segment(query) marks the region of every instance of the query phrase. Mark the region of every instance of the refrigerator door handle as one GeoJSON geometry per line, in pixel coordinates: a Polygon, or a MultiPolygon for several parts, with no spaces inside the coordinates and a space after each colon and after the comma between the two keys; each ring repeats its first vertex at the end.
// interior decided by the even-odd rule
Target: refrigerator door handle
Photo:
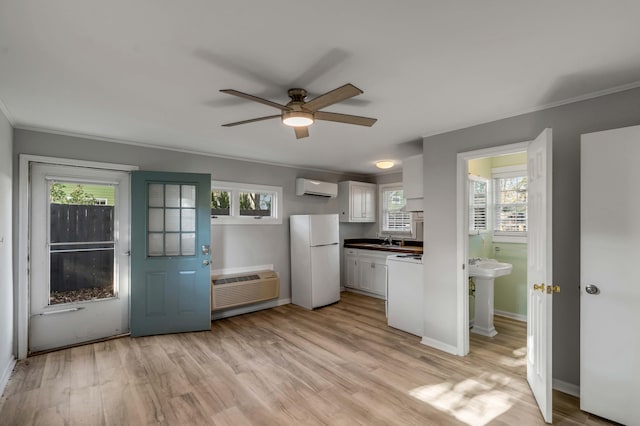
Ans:
{"type": "Polygon", "coordinates": [[[337,243],[324,244],[318,245],[314,245],[310,247],[323,247],[327,246],[338,245],[339,243],[335,242],[337,243]]]}

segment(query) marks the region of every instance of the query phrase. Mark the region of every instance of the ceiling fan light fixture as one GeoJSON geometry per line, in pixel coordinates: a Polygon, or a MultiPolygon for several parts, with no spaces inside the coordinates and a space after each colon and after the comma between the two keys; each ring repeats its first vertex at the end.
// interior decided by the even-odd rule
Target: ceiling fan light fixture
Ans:
{"type": "Polygon", "coordinates": [[[375,163],[376,167],[380,169],[388,169],[394,166],[395,164],[393,161],[389,160],[380,160],[375,163]]]}
{"type": "Polygon", "coordinates": [[[308,112],[302,111],[285,111],[282,115],[282,123],[288,126],[293,127],[305,127],[309,126],[314,123],[314,118],[313,114],[308,112]]]}

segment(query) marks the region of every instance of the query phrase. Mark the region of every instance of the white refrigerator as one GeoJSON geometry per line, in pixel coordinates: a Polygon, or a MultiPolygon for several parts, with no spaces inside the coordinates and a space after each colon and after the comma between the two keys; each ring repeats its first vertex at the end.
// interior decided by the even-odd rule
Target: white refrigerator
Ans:
{"type": "Polygon", "coordinates": [[[338,214],[328,214],[324,215],[290,215],[291,276],[292,302],[307,309],[312,309],[334,303],[340,300],[340,272],[338,214]]]}

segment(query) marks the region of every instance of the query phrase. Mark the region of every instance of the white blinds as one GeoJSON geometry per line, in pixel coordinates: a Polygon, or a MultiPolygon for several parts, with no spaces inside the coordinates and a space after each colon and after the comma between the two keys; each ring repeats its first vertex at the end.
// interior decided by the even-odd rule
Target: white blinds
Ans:
{"type": "Polygon", "coordinates": [[[396,188],[390,188],[382,192],[382,232],[386,232],[394,234],[411,234],[411,212],[400,211],[405,204],[405,202],[402,189],[396,188]]]}
{"type": "Polygon", "coordinates": [[[488,222],[488,213],[487,209],[488,197],[488,186],[486,180],[469,180],[470,188],[469,195],[470,193],[469,208],[470,230],[477,231],[482,231],[487,230],[488,222]]]}

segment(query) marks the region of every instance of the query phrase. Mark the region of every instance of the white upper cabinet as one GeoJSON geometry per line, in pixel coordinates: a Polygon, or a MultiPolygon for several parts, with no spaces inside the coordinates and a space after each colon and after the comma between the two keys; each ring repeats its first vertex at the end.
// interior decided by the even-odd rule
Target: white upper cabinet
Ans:
{"type": "Polygon", "coordinates": [[[406,200],[406,204],[405,209],[408,211],[423,211],[423,155],[421,154],[406,158],[403,161],[403,186],[404,196],[406,200]]]}
{"type": "Polygon", "coordinates": [[[377,187],[375,184],[352,181],[339,182],[340,216],[340,222],[376,222],[376,197],[377,187]]]}

